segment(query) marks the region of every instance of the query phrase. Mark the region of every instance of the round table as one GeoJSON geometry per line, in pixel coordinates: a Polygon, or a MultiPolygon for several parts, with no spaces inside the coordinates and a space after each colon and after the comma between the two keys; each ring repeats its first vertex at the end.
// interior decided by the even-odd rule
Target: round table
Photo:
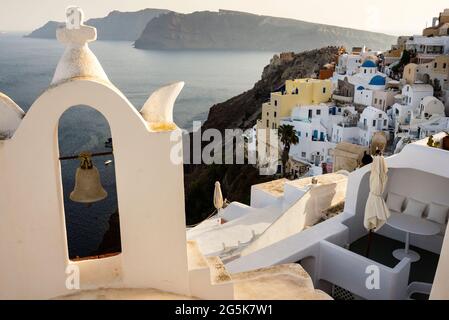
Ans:
{"type": "Polygon", "coordinates": [[[426,219],[416,217],[409,215],[404,214],[392,213],[390,218],[385,222],[390,226],[398,230],[406,232],[405,248],[396,250],[393,253],[393,255],[396,259],[401,260],[405,257],[410,258],[412,262],[416,262],[420,260],[420,255],[416,252],[409,249],[410,234],[413,234],[425,236],[431,236],[439,234],[441,231],[441,225],[426,219]]]}

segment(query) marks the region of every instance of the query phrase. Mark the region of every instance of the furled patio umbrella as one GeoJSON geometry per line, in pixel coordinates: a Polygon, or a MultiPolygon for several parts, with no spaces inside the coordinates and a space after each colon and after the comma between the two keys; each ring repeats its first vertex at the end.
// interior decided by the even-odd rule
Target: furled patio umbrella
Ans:
{"type": "Polygon", "coordinates": [[[215,184],[214,197],[213,202],[214,200],[214,205],[217,210],[218,214],[220,214],[221,208],[222,210],[224,204],[220,183],[217,181],[215,184]]]}
{"type": "Polygon", "coordinates": [[[370,193],[365,208],[364,225],[366,229],[370,231],[367,255],[369,254],[369,248],[370,250],[372,232],[377,231],[385,224],[390,215],[389,210],[382,196],[385,190],[388,178],[387,174],[388,170],[384,157],[381,155],[374,156],[374,158],[371,166],[370,183],[370,193]]]}

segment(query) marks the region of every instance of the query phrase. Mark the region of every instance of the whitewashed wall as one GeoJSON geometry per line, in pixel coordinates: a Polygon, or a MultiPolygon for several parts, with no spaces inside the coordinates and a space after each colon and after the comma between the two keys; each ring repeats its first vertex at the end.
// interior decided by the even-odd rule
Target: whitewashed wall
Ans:
{"type": "Polygon", "coordinates": [[[102,113],[109,122],[114,143],[115,166],[120,217],[122,254],[109,263],[94,260],[82,263],[81,274],[81,287],[101,287],[110,284],[112,278],[119,281],[118,286],[154,288],[189,295],[189,284],[186,245],[183,176],[182,164],[174,164],[170,158],[171,149],[176,142],[170,141],[171,132],[151,132],[143,118],[121,93],[112,85],[87,79],[75,79],[50,88],[42,94],[32,106],[12,138],[0,143],[0,255],[2,259],[0,266],[0,298],[49,298],[69,293],[65,286],[66,277],[65,270],[70,263],[68,256],[57,132],[60,116],[70,107],[76,105],[88,105],[102,113]],[[110,274],[97,277],[84,273],[100,271],[105,264],[113,267],[110,274]]]}

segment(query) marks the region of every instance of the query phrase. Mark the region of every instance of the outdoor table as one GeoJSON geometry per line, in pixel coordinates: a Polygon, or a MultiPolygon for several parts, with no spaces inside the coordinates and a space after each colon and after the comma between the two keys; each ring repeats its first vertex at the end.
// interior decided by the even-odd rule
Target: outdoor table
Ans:
{"type": "Polygon", "coordinates": [[[390,218],[385,222],[390,226],[398,230],[406,232],[405,248],[396,250],[393,253],[393,255],[396,259],[401,260],[405,257],[411,258],[411,262],[416,262],[420,260],[420,255],[416,252],[409,249],[410,234],[413,234],[425,236],[431,236],[439,234],[441,231],[441,226],[438,224],[429,220],[412,216],[411,215],[392,213],[390,218]]]}

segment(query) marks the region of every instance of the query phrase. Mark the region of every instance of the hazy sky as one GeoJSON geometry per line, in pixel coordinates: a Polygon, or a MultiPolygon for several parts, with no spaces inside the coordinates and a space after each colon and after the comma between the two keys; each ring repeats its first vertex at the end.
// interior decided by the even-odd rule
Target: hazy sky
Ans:
{"type": "Polygon", "coordinates": [[[49,20],[56,20],[63,21],[65,9],[68,5],[77,5],[83,8],[87,18],[106,16],[111,10],[134,11],[145,8],[164,8],[183,13],[205,10],[215,11],[220,8],[296,19],[394,34],[418,34],[432,18],[449,5],[448,0],[430,0],[416,2],[412,0],[383,0],[371,1],[349,0],[320,0],[316,1],[290,0],[147,0],[0,0],[0,30],[13,31],[27,31],[35,29],[49,20]]]}

